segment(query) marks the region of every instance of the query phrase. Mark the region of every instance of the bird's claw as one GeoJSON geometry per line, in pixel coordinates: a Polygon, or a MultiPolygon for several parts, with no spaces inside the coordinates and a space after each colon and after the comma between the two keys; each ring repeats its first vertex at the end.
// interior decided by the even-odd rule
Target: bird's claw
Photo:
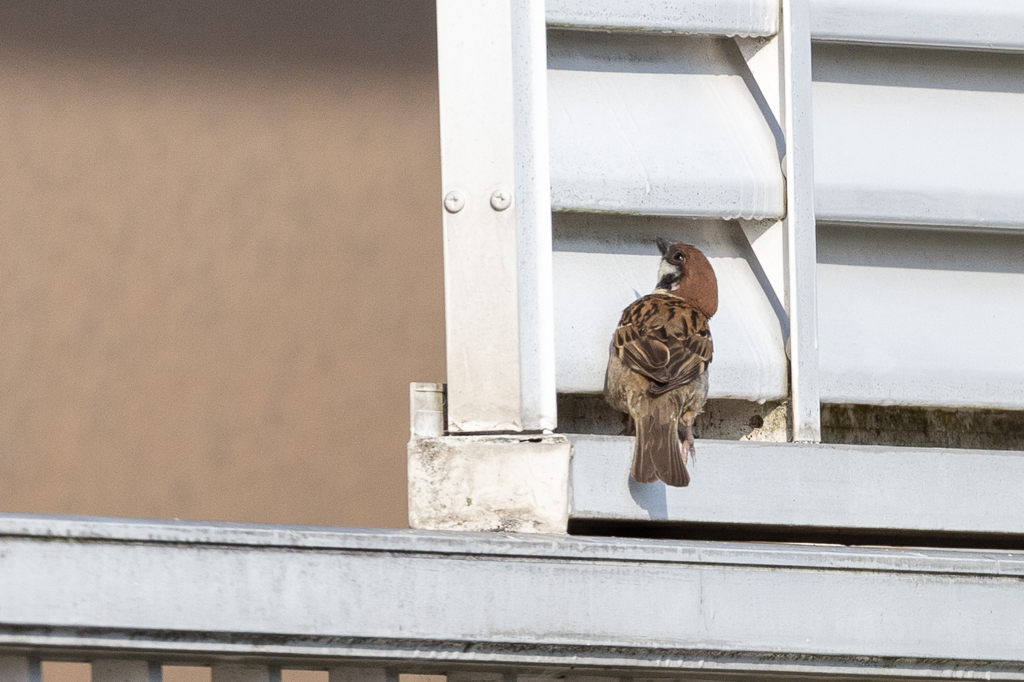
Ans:
{"type": "Polygon", "coordinates": [[[695,464],[696,460],[695,449],[692,441],[682,441],[682,450],[684,465],[688,462],[695,464]]]}

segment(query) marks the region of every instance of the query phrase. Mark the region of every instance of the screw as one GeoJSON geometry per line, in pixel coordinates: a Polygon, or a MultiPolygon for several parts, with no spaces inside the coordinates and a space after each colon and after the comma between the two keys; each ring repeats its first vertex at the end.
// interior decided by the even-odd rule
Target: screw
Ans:
{"type": "Polygon", "coordinates": [[[503,211],[510,206],[512,199],[511,192],[504,189],[498,189],[491,195],[490,203],[493,209],[497,211],[503,211]]]}
{"type": "Polygon", "coordinates": [[[462,210],[465,204],[465,199],[461,192],[457,191],[450,191],[444,198],[444,208],[450,213],[456,213],[462,210]]]}

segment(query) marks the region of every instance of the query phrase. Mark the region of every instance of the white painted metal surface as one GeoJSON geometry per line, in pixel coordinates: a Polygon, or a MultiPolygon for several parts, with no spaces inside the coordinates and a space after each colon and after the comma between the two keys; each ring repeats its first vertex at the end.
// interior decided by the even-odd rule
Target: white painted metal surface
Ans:
{"type": "Polygon", "coordinates": [[[962,49],[1019,51],[1024,50],[1024,4],[1016,0],[974,0],[967,2],[960,0],[811,0],[811,32],[814,40],[866,43],[884,43],[915,46],[931,46],[962,49]]]}
{"type": "Polygon", "coordinates": [[[659,259],[655,238],[660,237],[696,244],[707,255],[715,268],[720,290],[720,308],[710,322],[716,350],[710,369],[710,395],[760,401],[787,396],[787,362],[784,345],[785,315],[738,224],[713,221],[576,214],[557,214],[555,220],[555,299],[558,390],[564,392],[602,392],[610,342],[622,309],[640,296],[651,292],[656,284],[659,259]]]}
{"type": "Polygon", "coordinates": [[[769,36],[778,32],[778,4],[769,0],[691,0],[685,3],[660,0],[546,0],[547,22],[550,26],[592,29],[623,30],[637,30],[734,36],[769,36]]]}
{"type": "Polygon", "coordinates": [[[825,402],[922,406],[1024,409],[1024,361],[1017,350],[1024,330],[1024,306],[1016,292],[1024,290],[1024,170],[1019,160],[1024,156],[1024,55],[977,51],[984,49],[1018,51],[1024,44],[1024,4],[994,0],[974,3],[904,0],[884,3],[813,0],[813,39],[946,47],[940,50],[823,43],[814,46],[815,201],[819,230],[819,262],[821,397],[825,402]]]}
{"type": "Polygon", "coordinates": [[[826,226],[819,229],[819,269],[822,399],[826,402],[1024,409],[1024,356],[1021,352],[1024,326],[1024,235],[951,232],[826,226]]]}
{"type": "Polygon", "coordinates": [[[814,445],[697,440],[697,463],[691,466],[691,482],[688,488],[670,488],[661,483],[637,484],[628,478],[634,444],[631,437],[573,435],[571,518],[648,520],[835,529],[880,532],[900,531],[1023,534],[1024,525],[1024,453],[841,445],[814,445]]]}
{"type": "Polygon", "coordinates": [[[442,163],[442,195],[456,201],[448,204],[444,214],[445,276],[449,428],[454,431],[517,430],[523,428],[520,410],[520,378],[516,254],[516,206],[496,212],[488,202],[494,191],[512,192],[515,185],[511,12],[509,0],[481,3],[470,0],[447,0],[437,3],[439,92],[442,163]]]}
{"type": "Polygon", "coordinates": [[[821,440],[818,363],[818,337],[816,280],[815,183],[811,89],[811,46],[809,32],[808,0],[782,0],[783,127],[787,141],[785,165],[787,214],[785,222],[786,306],[790,322],[789,335],[791,414],[794,441],[815,442],[821,440]]]}
{"type": "Polygon", "coordinates": [[[922,225],[993,229],[1024,229],[1024,137],[1021,133],[1024,110],[1024,55],[995,54],[832,45],[819,45],[814,48],[814,110],[816,191],[816,209],[818,221],[922,225]]]}
{"type": "Polygon", "coordinates": [[[1017,553],[821,547],[397,531],[44,519],[0,516],[0,649],[43,647],[67,651],[203,658],[275,666],[285,659],[329,668],[342,663],[441,672],[474,668],[492,672],[581,673],[636,677],[665,674],[697,680],[715,673],[936,678],[954,674],[989,679],[1024,679],[1023,561],[1017,553]]]}
{"type": "Polygon", "coordinates": [[[557,420],[553,321],[551,231],[551,191],[548,128],[547,71],[547,42],[543,0],[512,0],[512,66],[513,70],[515,178],[518,319],[519,327],[520,406],[524,430],[554,430],[557,420]]]}
{"type": "Polygon", "coordinates": [[[734,43],[710,38],[565,31],[549,33],[548,81],[550,106],[552,207],[559,211],[635,213],[733,218],[781,217],[784,212],[784,194],[779,151],[773,132],[744,78],[752,79],[734,43]]]}
{"type": "Polygon", "coordinates": [[[441,0],[437,5],[444,231],[448,393],[448,428],[454,432],[513,431],[551,429],[556,424],[550,310],[550,218],[547,210],[547,170],[535,165],[544,162],[545,133],[534,125],[547,119],[544,93],[534,91],[543,78],[543,3],[539,0],[504,0],[482,3],[471,0],[441,0]]]}

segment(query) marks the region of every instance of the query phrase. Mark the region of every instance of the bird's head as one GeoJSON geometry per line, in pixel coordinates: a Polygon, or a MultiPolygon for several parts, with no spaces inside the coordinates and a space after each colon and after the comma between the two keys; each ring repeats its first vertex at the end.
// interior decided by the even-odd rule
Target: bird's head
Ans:
{"type": "Polygon", "coordinates": [[[701,251],[694,246],[680,242],[672,243],[667,240],[659,238],[657,244],[662,256],[656,292],[667,293],[682,299],[709,318],[714,315],[718,307],[718,293],[717,280],[713,267],[701,251]]]}

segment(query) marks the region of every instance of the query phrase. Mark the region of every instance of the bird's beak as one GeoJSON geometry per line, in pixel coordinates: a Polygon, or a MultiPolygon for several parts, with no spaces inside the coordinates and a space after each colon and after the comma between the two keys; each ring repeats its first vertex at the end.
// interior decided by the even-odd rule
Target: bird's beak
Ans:
{"type": "Polygon", "coordinates": [[[656,240],[657,245],[662,256],[665,257],[672,243],[665,239],[659,237],[656,240]]]}

